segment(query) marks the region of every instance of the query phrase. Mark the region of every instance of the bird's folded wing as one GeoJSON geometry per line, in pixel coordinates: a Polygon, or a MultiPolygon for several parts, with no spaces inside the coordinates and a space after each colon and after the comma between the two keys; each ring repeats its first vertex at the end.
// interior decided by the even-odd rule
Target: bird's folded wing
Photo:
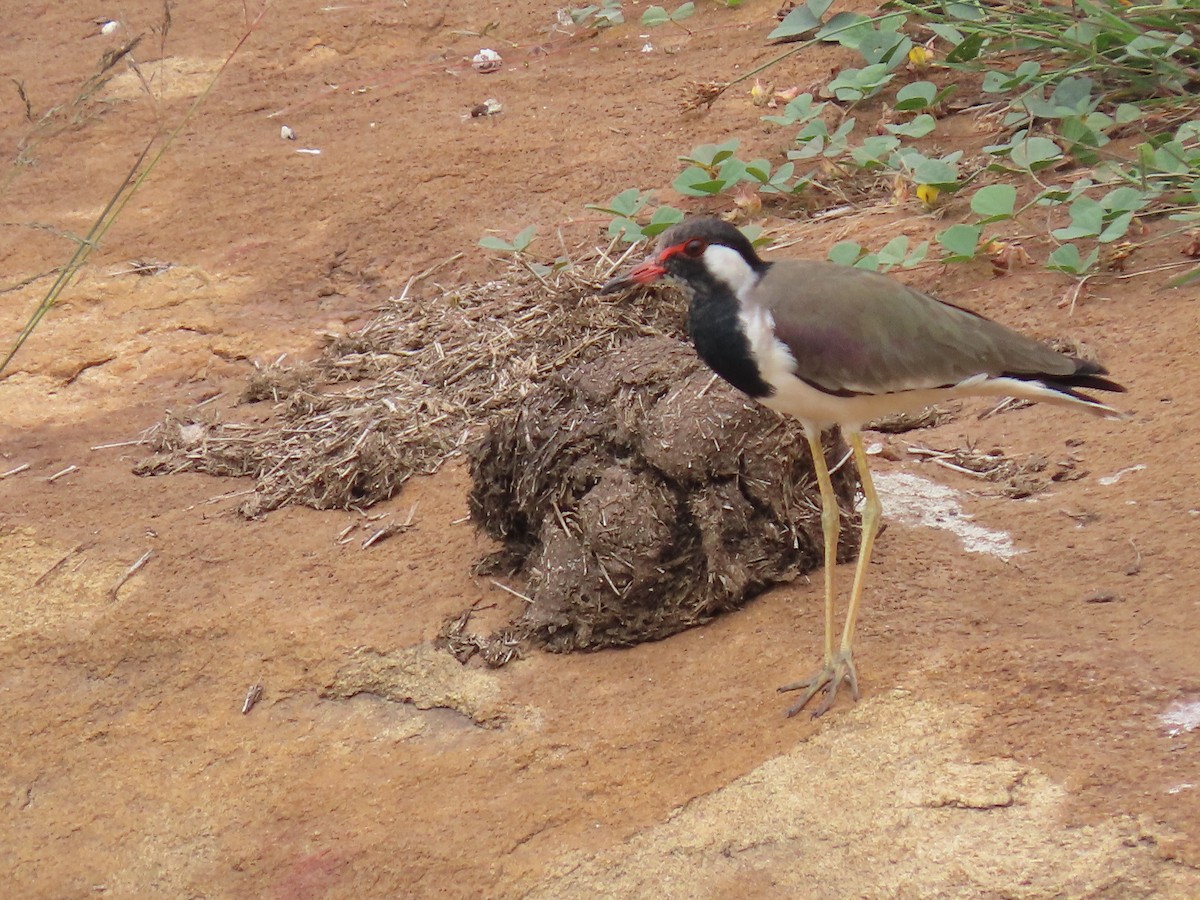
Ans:
{"type": "Polygon", "coordinates": [[[1013,376],[1021,378],[1068,376],[1075,372],[1077,362],[1029,338],[971,312],[937,300],[885,276],[828,263],[799,261],[775,263],[770,271],[771,290],[765,292],[761,302],[774,321],[775,337],[786,346],[795,361],[795,376],[833,395],[872,394],[950,386],[976,376],[1013,376]]]}

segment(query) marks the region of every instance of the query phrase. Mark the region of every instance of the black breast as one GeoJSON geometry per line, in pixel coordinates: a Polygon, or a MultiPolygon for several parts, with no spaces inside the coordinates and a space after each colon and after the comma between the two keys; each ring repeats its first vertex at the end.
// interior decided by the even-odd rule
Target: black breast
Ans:
{"type": "Polygon", "coordinates": [[[688,278],[687,283],[693,294],[689,309],[688,326],[692,341],[699,356],[717,375],[752,398],[761,399],[774,393],[773,388],[764,380],[751,352],[751,346],[739,320],[737,300],[728,291],[704,278],[698,279],[688,278]]]}

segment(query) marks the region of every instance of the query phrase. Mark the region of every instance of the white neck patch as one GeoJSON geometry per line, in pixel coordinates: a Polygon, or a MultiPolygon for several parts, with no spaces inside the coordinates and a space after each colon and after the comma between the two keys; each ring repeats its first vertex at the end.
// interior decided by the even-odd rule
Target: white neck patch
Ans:
{"type": "Polygon", "coordinates": [[[706,268],[717,280],[727,285],[742,303],[746,302],[750,292],[757,283],[760,277],[741,254],[732,248],[718,244],[710,244],[705,250],[703,256],[706,268]]]}

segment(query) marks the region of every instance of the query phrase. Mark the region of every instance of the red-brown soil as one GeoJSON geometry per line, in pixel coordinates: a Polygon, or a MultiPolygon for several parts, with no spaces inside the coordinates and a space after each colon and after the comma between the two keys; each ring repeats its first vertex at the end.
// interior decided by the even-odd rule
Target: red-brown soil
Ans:
{"type": "MultiPolygon", "coordinates": [[[[464,666],[428,646],[446,618],[472,604],[515,602],[471,565],[492,546],[466,522],[468,477],[457,461],[375,509],[402,517],[419,501],[414,527],[368,549],[335,539],[362,514],[288,508],[248,522],[233,511],[246,484],[196,475],[135,478],[139,446],[97,447],[133,439],[165,414],[214,396],[228,410],[255,362],[315,354],[320,332],[352,329],[418,272],[446,263],[412,295],[497,274],[478,237],[538,224],[546,257],[600,240],[604,218],[583,208],[627,188],[668,185],[692,145],[739,135],[748,151],[780,158],[791,136],[762,122],[741,84],[706,113],[681,111],[687,82],[730,78],[779,51],[762,46],[777,3],[701,4],[687,28],[656,29],[648,54],[636,23],[572,39],[551,32],[555,7],[526,0],[501,5],[301,2],[274,6],[0,384],[0,472],[29,467],[0,481],[1,864],[11,896],[363,897],[368,896],[1190,897],[1200,895],[1200,733],[1165,724],[1164,712],[1199,699],[1197,519],[1200,515],[1195,288],[1165,289],[1166,273],[1094,279],[1073,310],[1059,303],[1073,285],[1035,266],[996,279],[985,264],[947,269],[931,264],[900,276],[1029,332],[1083,339],[1129,387],[1124,424],[1031,407],[977,420],[975,407],[935,430],[884,439],[900,461],[876,460],[880,471],[914,472],[956,488],[977,523],[1010,533],[1021,553],[1009,562],[965,551],[951,533],[893,522],[878,542],[857,648],[864,699],[819,719],[785,718],[777,686],[808,671],[820,652],[820,578],[781,587],[707,626],[627,650],[530,657],[498,670],[464,666]],[[988,493],[991,486],[904,454],[907,442],[1072,458],[1087,475],[1020,502],[988,493]],[[478,76],[467,59],[484,45],[505,55],[503,71],[478,76]],[[132,258],[175,264],[154,278],[127,273],[132,258]],[[502,115],[468,120],[466,110],[490,96],[504,103],[502,115]],[[264,696],[246,716],[242,699],[256,682],[264,696]],[[147,550],[150,560],[116,587],[147,550]]],[[[20,80],[35,116],[67,103],[6,177],[0,243],[5,287],[59,266],[108,200],[160,118],[175,123],[245,30],[240,6],[201,0],[176,6],[165,43],[150,35],[136,51],[157,101],[126,71],[78,107],[69,102],[122,34],[101,37],[91,19],[118,13],[96,4],[27,4],[0,25],[1,145],[8,161],[32,126],[9,78],[20,80]]],[[[765,220],[814,256],[848,235],[874,247],[896,232],[926,238],[941,225],[916,206],[883,199],[862,213],[828,222],[765,220]]],[[[15,335],[50,280],[0,294],[0,335],[15,335]]],[[[811,86],[843,58],[825,50],[801,55],[771,77],[811,86]]],[[[160,21],[159,5],[132,1],[118,15],[135,34],[160,21]]],[[[1131,272],[1179,259],[1169,240],[1135,257],[1131,272]]]]}

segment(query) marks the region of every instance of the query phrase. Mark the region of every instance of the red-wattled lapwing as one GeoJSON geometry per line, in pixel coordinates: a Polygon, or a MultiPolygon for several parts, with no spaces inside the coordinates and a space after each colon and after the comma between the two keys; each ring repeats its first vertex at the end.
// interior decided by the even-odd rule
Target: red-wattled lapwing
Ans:
{"type": "Polygon", "coordinates": [[[779,688],[805,692],[787,714],[794,715],[824,688],[824,695],[813,716],[829,710],[842,683],[848,683],[855,699],[859,696],[851,646],[866,572],[881,513],[860,432],[863,424],[887,414],[915,411],[946,399],[972,395],[1009,396],[1075,408],[1113,419],[1123,414],[1078,390],[1124,391],[1099,364],[1069,357],[979,315],[938,300],[880,274],[820,261],[763,261],[743,233],[717,218],[697,218],[683,221],[664,232],[654,253],[626,274],[603,285],[604,294],[674,276],[690,288],[689,329],[697,353],[723,379],[766,406],[799,419],[809,442],[821,496],[825,562],[825,663],[811,678],[779,688]],[[840,648],[834,650],[834,570],[840,513],[820,441],[822,429],[838,424],[852,449],[864,499],[861,543],[840,648]]]}

